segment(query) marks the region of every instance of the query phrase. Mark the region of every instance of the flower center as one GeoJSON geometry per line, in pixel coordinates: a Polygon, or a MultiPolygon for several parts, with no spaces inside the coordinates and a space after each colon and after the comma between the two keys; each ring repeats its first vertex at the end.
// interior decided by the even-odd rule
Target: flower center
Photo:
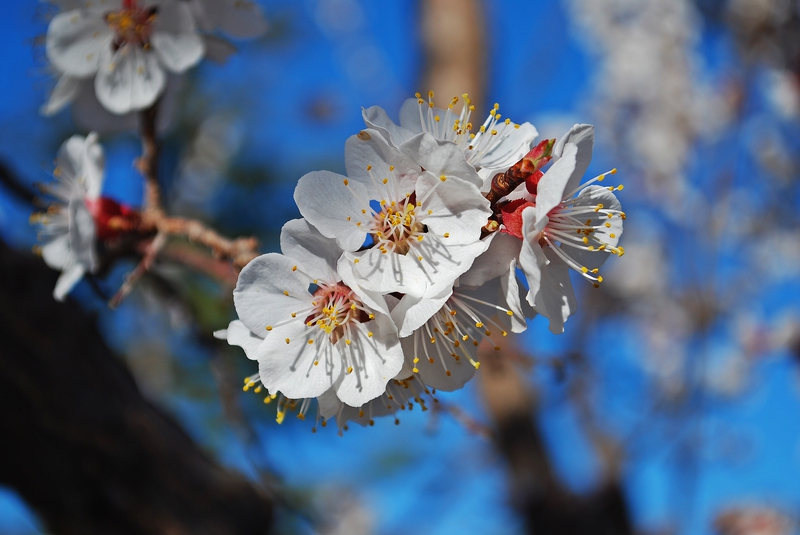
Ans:
{"type": "Polygon", "coordinates": [[[374,216],[370,232],[374,241],[374,245],[384,253],[392,252],[404,255],[408,253],[411,247],[410,240],[416,239],[421,242],[426,226],[418,220],[415,211],[416,206],[412,195],[408,200],[404,200],[399,203],[393,201],[389,203],[382,202],[382,210],[374,216]]]}
{"type": "Polygon", "coordinates": [[[152,31],[152,27],[157,15],[157,7],[143,8],[138,6],[136,0],[124,0],[122,9],[118,11],[107,13],[105,17],[106,22],[115,33],[114,46],[116,50],[126,44],[138,45],[145,49],[149,48],[149,39],[152,31]]]}
{"type": "Polygon", "coordinates": [[[331,343],[335,344],[344,337],[349,346],[351,336],[350,331],[354,323],[363,323],[373,318],[352,290],[342,282],[331,285],[320,284],[314,292],[313,308],[311,313],[305,320],[307,326],[311,327],[316,326],[330,336],[331,343]]]}

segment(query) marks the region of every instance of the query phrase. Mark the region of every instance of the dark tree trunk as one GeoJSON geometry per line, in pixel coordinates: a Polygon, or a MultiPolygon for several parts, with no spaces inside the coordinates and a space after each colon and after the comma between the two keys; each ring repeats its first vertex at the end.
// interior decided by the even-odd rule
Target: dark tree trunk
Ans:
{"type": "Polygon", "coordinates": [[[273,509],[272,501],[241,476],[221,468],[206,455],[169,416],[143,398],[125,365],[108,349],[91,318],[75,303],[56,303],[51,296],[57,275],[39,259],[13,251],[0,241],[0,457],[0,483],[14,488],[41,516],[49,531],[59,535],[116,534],[194,534],[264,534],[270,532],[273,509]]]}

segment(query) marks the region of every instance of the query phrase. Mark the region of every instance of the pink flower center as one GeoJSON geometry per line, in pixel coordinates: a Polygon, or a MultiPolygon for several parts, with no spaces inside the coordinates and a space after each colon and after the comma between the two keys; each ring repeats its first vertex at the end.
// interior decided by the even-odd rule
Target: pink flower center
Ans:
{"type": "Polygon", "coordinates": [[[364,323],[375,317],[364,306],[353,291],[342,282],[331,285],[320,284],[314,292],[314,300],[311,304],[315,307],[305,321],[309,327],[317,326],[330,336],[331,343],[335,344],[342,338],[346,338],[348,343],[351,337],[350,330],[354,323],[364,323]]]}

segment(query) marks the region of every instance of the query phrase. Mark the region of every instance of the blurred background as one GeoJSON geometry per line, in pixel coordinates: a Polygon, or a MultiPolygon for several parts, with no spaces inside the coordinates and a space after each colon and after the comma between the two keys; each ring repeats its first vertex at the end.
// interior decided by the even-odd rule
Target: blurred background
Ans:
{"type": "MultiPolygon", "coordinates": [[[[265,37],[236,43],[239,49],[224,65],[205,62],[177,85],[160,168],[169,212],[202,219],[226,235],[257,235],[265,252],[278,250],[277,236],[285,220],[300,216],[291,198],[297,178],[312,170],[344,171],[344,141],[363,127],[360,108],[380,104],[394,119],[404,99],[432,89],[441,103],[469,91],[482,118],[496,101],[505,117],[534,123],[543,137],[560,137],[573,123],[594,123],[598,129],[589,177],[617,166],[625,190],[618,195],[628,216],[622,243],[627,255],[609,260],[600,290],[575,279],[580,309],[560,336],[550,334],[542,317],[481,368],[476,380],[422,414],[418,407],[364,428],[354,425],[340,438],[331,425],[312,434],[310,421],[275,422],[275,407],[241,391],[242,378],[257,370],[242,352],[210,338],[233,318],[230,286],[170,261],[162,261],[116,311],[105,305],[135,263],[123,260],[97,281],[84,281],[72,292],[70,308],[58,308],[49,296],[54,278],[30,252],[37,232],[29,223],[32,184],[49,181],[58,145],[80,130],[69,109],[48,120],[38,112],[54,82],[48,72],[42,39],[54,10],[33,0],[4,4],[0,90],[0,237],[3,241],[0,304],[0,534],[148,533],[122,523],[104,500],[134,517],[146,516],[128,485],[149,488],[133,434],[120,455],[112,440],[113,422],[130,421],[131,407],[145,407],[137,420],[157,438],[141,447],[158,458],[160,444],[179,445],[154,471],[180,478],[181,470],[211,470],[228,483],[185,490],[204,529],[187,528],[164,512],[158,533],[251,533],[326,534],[656,534],[787,535],[800,532],[800,4],[793,0],[641,0],[477,1],[259,0],[270,26],[265,37]],[[41,370],[17,377],[15,336],[46,338],[69,332],[88,342],[42,350],[41,370]],[[259,526],[233,529],[204,520],[224,504],[222,494],[238,506],[226,510],[259,526]],[[28,448],[24,434],[53,433],[49,451],[28,448]],[[110,470],[83,459],[95,445],[110,455],[110,470]],[[72,482],[96,472],[112,489],[72,482]],[[92,347],[101,361],[77,363],[92,347]],[[124,364],[103,375],[108,360],[124,364]],[[91,525],[106,517],[105,530],[91,525]]],[[[141,150],[136,135],[103,135],[107,164],[105,194],[138,206],[143,183],[131,163],[141,150]]],[[[182,509],[183,501],[164,498],[168,511],[182,509]]]]}

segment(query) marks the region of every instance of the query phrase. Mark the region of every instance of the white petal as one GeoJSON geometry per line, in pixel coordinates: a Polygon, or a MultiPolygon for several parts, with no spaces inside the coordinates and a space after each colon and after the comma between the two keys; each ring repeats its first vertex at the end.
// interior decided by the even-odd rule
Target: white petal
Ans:
{"type": "Polygon", "coordinates": [[[441,309],[453,293],[453,287],[448,287],[441,294],[427,298],[415,297],[411,295],[404,295],[397,305],[392,309],[391,316],[399,331],[398,333],[399,337],[404,338],[410,335],[416,330],[426,323],[432,316],[441,310],[441,309]]]}
{"type": "Polygon", "coordinates": [[[46,244],[42,246],[41,250],[43,259],[48,266],[54,269],[63,270],[71,261],[72,257],[69,246],[69,238],[68,234],[62,234],[46,244]]]}
{"type": "Polygon", "coordinates": [[[300,269],[294,270],[295,261],[277,253],[269,253],[260,256],[248,263],[240,274],[233,296],[237,314],[246,327],[253,332],[266,332],[266,327],[275,325],[291,318],[290,314],[309,309],[312,298],[309,289],[310,280],[300,269]]]}
{"type": "Polygon", "coordinates": [[[489,243],[488,249],[476,259],[469,270],[459,278],[459,285],[476,287],[507,272],[510,266],[517,259],[522,244],[522,240],[501,232],[496,232],[484,239],[489,243]]]}
{"type": "Polygon", "coordinates": [[[257,351],[260,378],[265,387],[273,394],[279,392],[290,398],[296,399],[317,397],[332,387],[340,376],[342,367],[341,346],[346,346],[343,342],[334,346],[328,343],[309,343],[320,329],[308,328],[303,321],[299,320],[274,329],[259,346],[257,351]]]}
{"type": "Polygon", "coordinates": [[[220,332],[225,333],[225,338],[229,344],[241,347],[244,351],[248,359],[256,361],[258,348],[263,341],[265,337],[260,337],[252,332],[239,320],[233,320],[226,331],[220,331],[214,332],[215,336],[220,332]]]}
{"type": "Polygon", "coordinates": [[[113,34],[98,12],[80,9],[57,14],[51,21],[48,29],[45,46],[48,58],[58,70],[68,75],[80,78],[89,76],[97,71],[100,54],[106,50],[110,51],[113,34]]]}
{"type": "Polygon", "coordinates": [[[555,207],[559,205],[562,200],[565,193],[570,192],[566,188],[575,168],[577,148],[574,144],[567,144],[563,151],[562,157],[543,175],[537,187],[536,204],[536,211],[539,219],[546,216],[555,207]]]}
{"type": "Polygon", "coordinates": [[[183,2],[163,2],[159,4],[159,11],[150,41],[162,64],[171,71],[181,73],[197,63],[202,59],[205,49],[204,41],[196,31],[190,8],[183,2]]]}
{"type": "Polygon", "coordinates": [[[53,115],[62,109],[73,100],[76,96],[80,87],[79,79],[67,75],[62,75],[54,87],[46,104],[42,106],[40,112],[47,117],[53,115]]]}
{"type": "Polygon", "coordinates": [[[567,144],[571,143],[577,146],[576,163],[574,170],[565,188],[567,192],[572,191],[577,188],[591,161],[593,149],[594,131],[594,126],[587,124],[575,124],[556,144],[553,149],[554,161],[562,157],[567,144]]]}
{"type": "Polygon", "coordinates": [[[294,193],[294,199],[302,216],[325,236],[336,239],[339,246],[346,251],[355,251],[361,247],[366,238],[365,223],[371,219],[369,201],[366,189],[359,183],[337,174],[326,171],[315,171],[305,175],[299,180],[294,193]]]}
{"type": "Polygon", "coordinates": [[[401,150],[409,155],[425,169],[438,177],[442,175],[449,177],[457,177],[479,188],[483,185],[483,179],[479,176],[474,167],[467,162],[460,147],[453,142],[440,140],[428,133],[423,133],[412,138],[401,145],[401,150]]]}
{"type": "Polygon", "coordinates": [[[423,203],[419,209],[420,219],[432,233],[442,236],[446,233],[450,236],[441,240],[444,245],[471,243],[480,240],[481,230],[486,224],[491,213],[488,201],[474,185],[463,181],[455,177],[442,181],[427,171],[418,179],[416,191],[418,201],[423,203]]]}
{"type": "Polygon", "coordinates": [[[69,217],[70,221],[69,226],[69,234],[71,254],[76,262],[83,264],[89,271],[94,271],[96,267],[96,254],[94,249],[95,231],[95,225],[94,220],[85,205],[83,199],[75,199],[69,202],[68,209],[69,217]]]}
{"type": "Polygon", "coordinates": [[[335,240],[324,236],[304,219],[295,219],[287,222],[282,228],[280,238],[281,250],[284,255],[296,261],[303,271],[313,279],[317,279],[329,282],[335,282],[341,279],[337,272],[337,263],[343,251],[337,246],[335,240]]]}
{"type": "Polygon", "coordinates": [[[379,396],[385,392],[387,382],[396,376],[403,364],[403,354],[399,340],[393,332],[394,327],[389,317],[377,315],[375,320],[364,324],[364,328],[375,331],[372,337],[368,337],[365,332],[361,332],[359,337],[354,339],[352,344],[348,346],[340,342],[337,347],[342,346],[343,350],[349,352],[350,359],[355,361],[358,365],[354,366],[352,373],[345,373],[337,389],[337,395],[344,403],[353,407],[358,407],[379,396]]]}
{"type": "MultiPolygon", "coordinates": [[[[377,106],[373,106],[362,110],[362,117],[367,127],[371,129],[376,130],[394,147],[398,147],[404,142],[413,137],[414,133],[395,124],[381,107],[377,106]]],[[[415,103],[417,99],[412,99],[415,103]]]]}
{"type": "Polygon", "coordinates": [[[53,294],[54,298],[58,301],[63,301],[66,296],[85,274],[86,268],[81,264],[74,264],[60,275],[55,286],[53,294]]]}
{"type": "Polygon", "coordinates": [[[347,140],[345,148],[345,159],[348,177],[361,183],[368,190],[369,200],[400,200],[413,191],[415,182],[421,171],[419,164],[389,144],[385,138],[377,131],[367,129],[347,140]],[[388,180],[386,185],[382,184],[384,179],[388,180]]]}
{"type": "Polygon", "coordinates": [[[91,132],[86,138],[82,158],[82,177],[86,190],[86,197],[90,199],[95,199],[99,197],[102,188],[104,177],[104,168],[105,162],[103,149],[98,140],[98,136],[96,132],[91,132]]]}
{"type": "Polygon", "coordinates": [[[335,416],[343,406],[343,404],[336,395],[335,386],[334,387],[326,391],[316,398],[318,403],[320,416],[324,419],[329,419],[335,416]]]}
{"type": "Polygon", "coordinates": [[[115,54],[109,49],[102,52],[100,60],[100,68],[95,81],[95,90],[99,101],[105,108],[114,113],[121,114],[131,111],[145,108],[153,104],[164,88],[166,81],[165,74],[158,62],[158,58],[152,51],[146,52],[138,47],[128,45],[120,48],[115,54]]]}
{"type": "MultiPolygon", "coordinates": [[[[569,277],[569,268],[550,251],[544,252],[537,239],[525,239],[520,254],[520,266],[524,273],[528,282],[529,290],[527,297],[529,304],[540,314],[548,318],[550,331],[556,334],[563,332],[563,325],[567,318],[575,312],[577,305],[569,277]]],[[[525,237],[538,234],[541,221],[534,227],[532,211],[525,211],[523,215],[525,237]]],[[[546,225],[547,218],[543,221],[546,225]]]]}

